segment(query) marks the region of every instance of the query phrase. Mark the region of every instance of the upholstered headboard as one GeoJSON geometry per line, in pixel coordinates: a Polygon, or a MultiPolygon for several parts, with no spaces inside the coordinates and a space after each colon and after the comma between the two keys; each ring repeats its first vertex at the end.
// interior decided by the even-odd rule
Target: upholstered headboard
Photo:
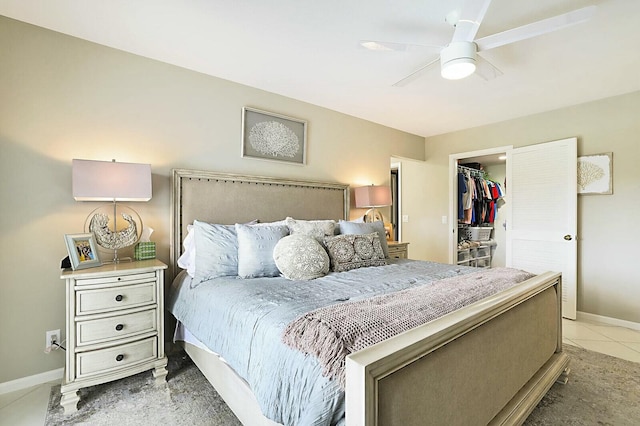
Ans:
{"type": "Polygon", "coordinates": [[[195,219],[212,223],[227,224],[242,223],[257,219],[263,222],[281,220],[288,216],[298,219],[340,219],[349,220],[349,186],[344,184],[219,173],[184,169],[173,169],[171,257],[173,272],[177,271],[177,261],[182,251],[182,242],[187,232],[187,225],[191,224],[195,219]]]}

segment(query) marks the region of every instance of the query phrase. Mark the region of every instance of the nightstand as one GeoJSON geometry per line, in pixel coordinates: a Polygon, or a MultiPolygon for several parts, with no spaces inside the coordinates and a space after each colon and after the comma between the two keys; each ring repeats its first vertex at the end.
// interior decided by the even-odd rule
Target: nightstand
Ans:
{"type": "Polygon", "coordinates": [[[107,265],[94,268],[73,271],[69,269],[63,270],[61,276],[66,282],[66,366],[61,388],[61,404],[67,414],[76,411],[79,399],[78,390],[82,388],[119,379],[151,369],[157,383],[165,382],[167,360],[164,350],[164,270],[168,266],[155,259],[107,265]]]}
{"type": "Polygon", "coordinates": [[[390,258],[394,258],[407,259],[408,257],[408,247],[409,243],[405,242],[392,241],[388,241],[388,250],[390,258]]]}

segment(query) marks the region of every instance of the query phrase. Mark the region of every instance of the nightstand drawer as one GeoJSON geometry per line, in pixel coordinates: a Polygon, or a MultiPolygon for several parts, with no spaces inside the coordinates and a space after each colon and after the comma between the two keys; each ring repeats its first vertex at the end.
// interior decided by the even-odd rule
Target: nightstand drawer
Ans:
{"type": "Polygon", "coordinates": [[[139,284],[100,289],[86,290],[78,290],[76,293],[76,315],[104,312],[146,305],[147,304],[156,304],[156,281],[139,284]]]}
{"type": "Polygon", "coordinates": [[[147,361],[151,360],[157,357],[157,337],[153,337],[136,342],[110,348],[80,353],[76,355],[77,377],[79,378],[97,373],[103,374],[107,372],[123,368],[147,361]]]}
{"type": "Polygon", "coordinates": [[[388,242],[388,250],[389,258],[393,258],[404,259],[408,258],[408,243],[398,242],[388,242]]]}
{"type": "Polygon", "coordinates": [[[151,281],[155,280],[156,276],[155,272],[145,272],[147,273],[128,274],[124,274],[105,277],[95,278],[85,278],[77,280],[76,283],[77,286],[91,285],[102,284],[134,284],[137,282],[151,281]]]}
{"type": "Polygon", "coordinates": [[[156,308],[145,311],[99,319],[85,321],[81,321],[76,324],[77,332],[77,339],[76,346],[82,346],[97,343],[115,340],[157,330],[157,322],[156,324],[157,312],[156,308]]]}

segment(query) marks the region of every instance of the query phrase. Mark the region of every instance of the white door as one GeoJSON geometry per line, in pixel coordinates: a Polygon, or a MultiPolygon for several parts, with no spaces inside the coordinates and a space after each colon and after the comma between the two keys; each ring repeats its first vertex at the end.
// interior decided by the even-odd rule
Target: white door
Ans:
{"type": "Polygon", "coordinates": [[[534,273],[541,273],[545,271],[562,272],[562,308],[564,318],[576,319],[577,276],[577,138],[571,138],[562,140],[514,149],[507,153],[507,191],[510,211],[506,235],[506,266],[522,269],[534,273]]]}

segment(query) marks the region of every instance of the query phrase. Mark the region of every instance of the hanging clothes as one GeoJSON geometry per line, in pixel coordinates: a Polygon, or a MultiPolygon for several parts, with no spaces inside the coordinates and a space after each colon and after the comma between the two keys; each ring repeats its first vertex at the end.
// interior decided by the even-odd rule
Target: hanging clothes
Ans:
{"type": "Polygon", "coordinates": [[[463,198],[463,204],[464,214],[463,223],[467,224],[471,224],[472,220],[472,214],[473,202],[475,195],[475,187],[470,173],[466,170],[465,176],[467,188],[467,192],[463,198]]]}
{"type": "Polygon", "coordinates": [[[474,168],[458,166],[458,219],[459,223],[477,226],[484,224],[493,224],[497,216],[498,201],[504,194],[498,183],[485,178],[483,172],[474,168]]]}
{"type": "Polygon", "coordinates": [[[474,204],[474,212],[473,217],[472,224],[478,225],[484,222],[485,211],[486,207],[485,200],[486,202],[486,195],[483,184],[483,179],[479,177],[475,177],[474,181],[476,192],[476,196],[474,204]]]}
{"type": "Polygon", "coordinates": [[[464,198],[468,191],[466,178],[464,173],[458,171],[458,220],[464,220],[464,198]]]}
{"type": "Polygon", "coordinates": [[[490,219],[490,223],[494,223],[497,216],[498,204],[498,200],[502,197],[502,193],[499,187],[498,183],[492,181],[488,181],[493,201],[492,202],[492,207],[490,219]]]}

